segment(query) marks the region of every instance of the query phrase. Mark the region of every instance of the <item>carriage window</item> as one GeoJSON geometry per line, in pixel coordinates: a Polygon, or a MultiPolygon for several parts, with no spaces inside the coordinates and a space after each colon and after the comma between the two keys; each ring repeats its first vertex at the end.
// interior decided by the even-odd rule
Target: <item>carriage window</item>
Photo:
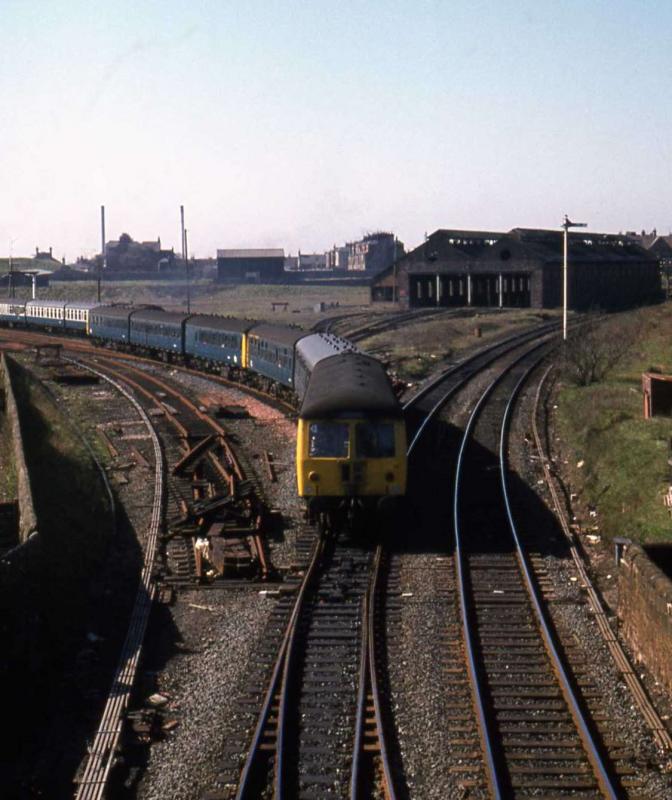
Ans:
{"type": "Polygon", "coordinates": [[[349,425],[342,423],[333,423],[322,422],[309,424],[309,457],[320,458],[347,458],[349,454],[349,425]]]}
{"type": "Polygon", "coordinates": [[[393,424],[389,422],[368,422],[357,424],[355,437],[357,457],[370,458],[390,458],[395,456],[394,428],[393,424]]]}

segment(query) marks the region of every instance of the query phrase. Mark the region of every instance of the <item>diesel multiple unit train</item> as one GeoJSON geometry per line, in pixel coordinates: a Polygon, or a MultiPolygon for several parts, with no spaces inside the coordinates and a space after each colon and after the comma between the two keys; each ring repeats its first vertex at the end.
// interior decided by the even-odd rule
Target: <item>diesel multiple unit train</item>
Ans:
{"type": "Polygon", "coordinates": [[[393,510],[406,488],[406,433],[402,410],[384,367],[375,359],[360,352],[347,340],[330,334],[307,332],[297,328],[213,315],[170,312],[154,306],[106,305],[83,302],[34,300],[25,302],[8,299],[0,302],[0,324],[84,335],[106,346],[132,350],[165,360],[220,373],[226,377],[266,388],[278,389],[294,400],[299,411],[296,451],[297,493],[306,500],[310,518],[340,526],[344,521],[363,518],[359,511],[372,509],[393,510]]]}

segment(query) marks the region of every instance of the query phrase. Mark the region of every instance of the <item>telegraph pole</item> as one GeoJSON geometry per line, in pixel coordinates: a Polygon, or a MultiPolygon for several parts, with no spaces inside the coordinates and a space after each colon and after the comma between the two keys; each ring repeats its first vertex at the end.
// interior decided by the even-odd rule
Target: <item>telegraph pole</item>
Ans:
{"type": "Polygon", "coordinates": [[[187,313],[190,313],[190,273],[188,261],[188,241],[187,236],[188,232],[186,228],[184,230],[184,240],[185,262],[186,277],[187,297],[187,313]]]}
{"type": "Polygon", "coordinates": [[[182,256],[185,267],[185,273],[187,289],[187,311],[189,311],[190,300],[189,293],[189,278],[187,260],[187,255],[186,250],[187,244],[184,215],[184,206],[180,204],[181,228],[182,256]]]}
{"type": "Polygon", "coordinates": [[[8,276],[8,297],[12,299],[15,295],[13,280],[13,265],[12,252],[13,246],[15,239],[10,240],[9,253],[8,276]]]}
{"type": "Polygon", "coordinates": [[[570,221],[566,214],[562,226],[564,230],[563,241],[563,341],[567,341],[567,322],[568,300],[568,231],[570,227],[587,227],[587,223],[575,223],[570,221]]]}
{"type": "Polygon", "coordinates": [[[97,301],[101,303],[101,283],[102,273],[106,267],[106,253],[105,230],[105,209],[104,205],[101,205],[101,239],[102,243],[101,252],[101,262],[99,262],[97,281],[97,301]]]}

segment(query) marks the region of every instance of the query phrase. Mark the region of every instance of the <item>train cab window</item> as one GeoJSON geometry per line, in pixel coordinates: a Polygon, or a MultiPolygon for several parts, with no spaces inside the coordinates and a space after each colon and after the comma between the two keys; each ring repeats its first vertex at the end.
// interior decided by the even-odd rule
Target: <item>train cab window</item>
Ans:
{"type": "Polygon", "coordinates": [[[309,457],[318,458],[347,458],[349,454],[349,426],[345,423],[321,422],[309,424],[309,457]]]}
{"type": "Polygon", "coordinates": [[[364,422],[356,424],[355,438],[356,456],[362,458],[390,458],[395,456],[395,448],[394,425],[390,422],[364,422]]]}

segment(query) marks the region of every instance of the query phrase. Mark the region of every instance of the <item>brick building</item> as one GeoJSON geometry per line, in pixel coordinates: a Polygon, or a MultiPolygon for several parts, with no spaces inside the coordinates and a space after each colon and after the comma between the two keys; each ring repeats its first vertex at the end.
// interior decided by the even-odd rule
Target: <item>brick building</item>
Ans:
{"type": "MultiPolygon", "coordinates": [[[[371,300],[376,301],[396,299],[403,308],[430,306],[486,306],[552,308],[562,305],[563,235],[561,231],[516,228],[506,233],[489,231],[437,230],[423,243],[376,277],[371,283],[371,300]]],[[[577,310],[594,308],[613,309],[654,302],[661,298],[658,258],[624,235],[579,232],[569,234],[569,306],[577,310]]]]}
{"type": "Polygon", "coordinates": [[[224,282],[270,283],[282,280],[284,273],[285,258],[283,249],[217,249],[217,281],[224,282]]]}

